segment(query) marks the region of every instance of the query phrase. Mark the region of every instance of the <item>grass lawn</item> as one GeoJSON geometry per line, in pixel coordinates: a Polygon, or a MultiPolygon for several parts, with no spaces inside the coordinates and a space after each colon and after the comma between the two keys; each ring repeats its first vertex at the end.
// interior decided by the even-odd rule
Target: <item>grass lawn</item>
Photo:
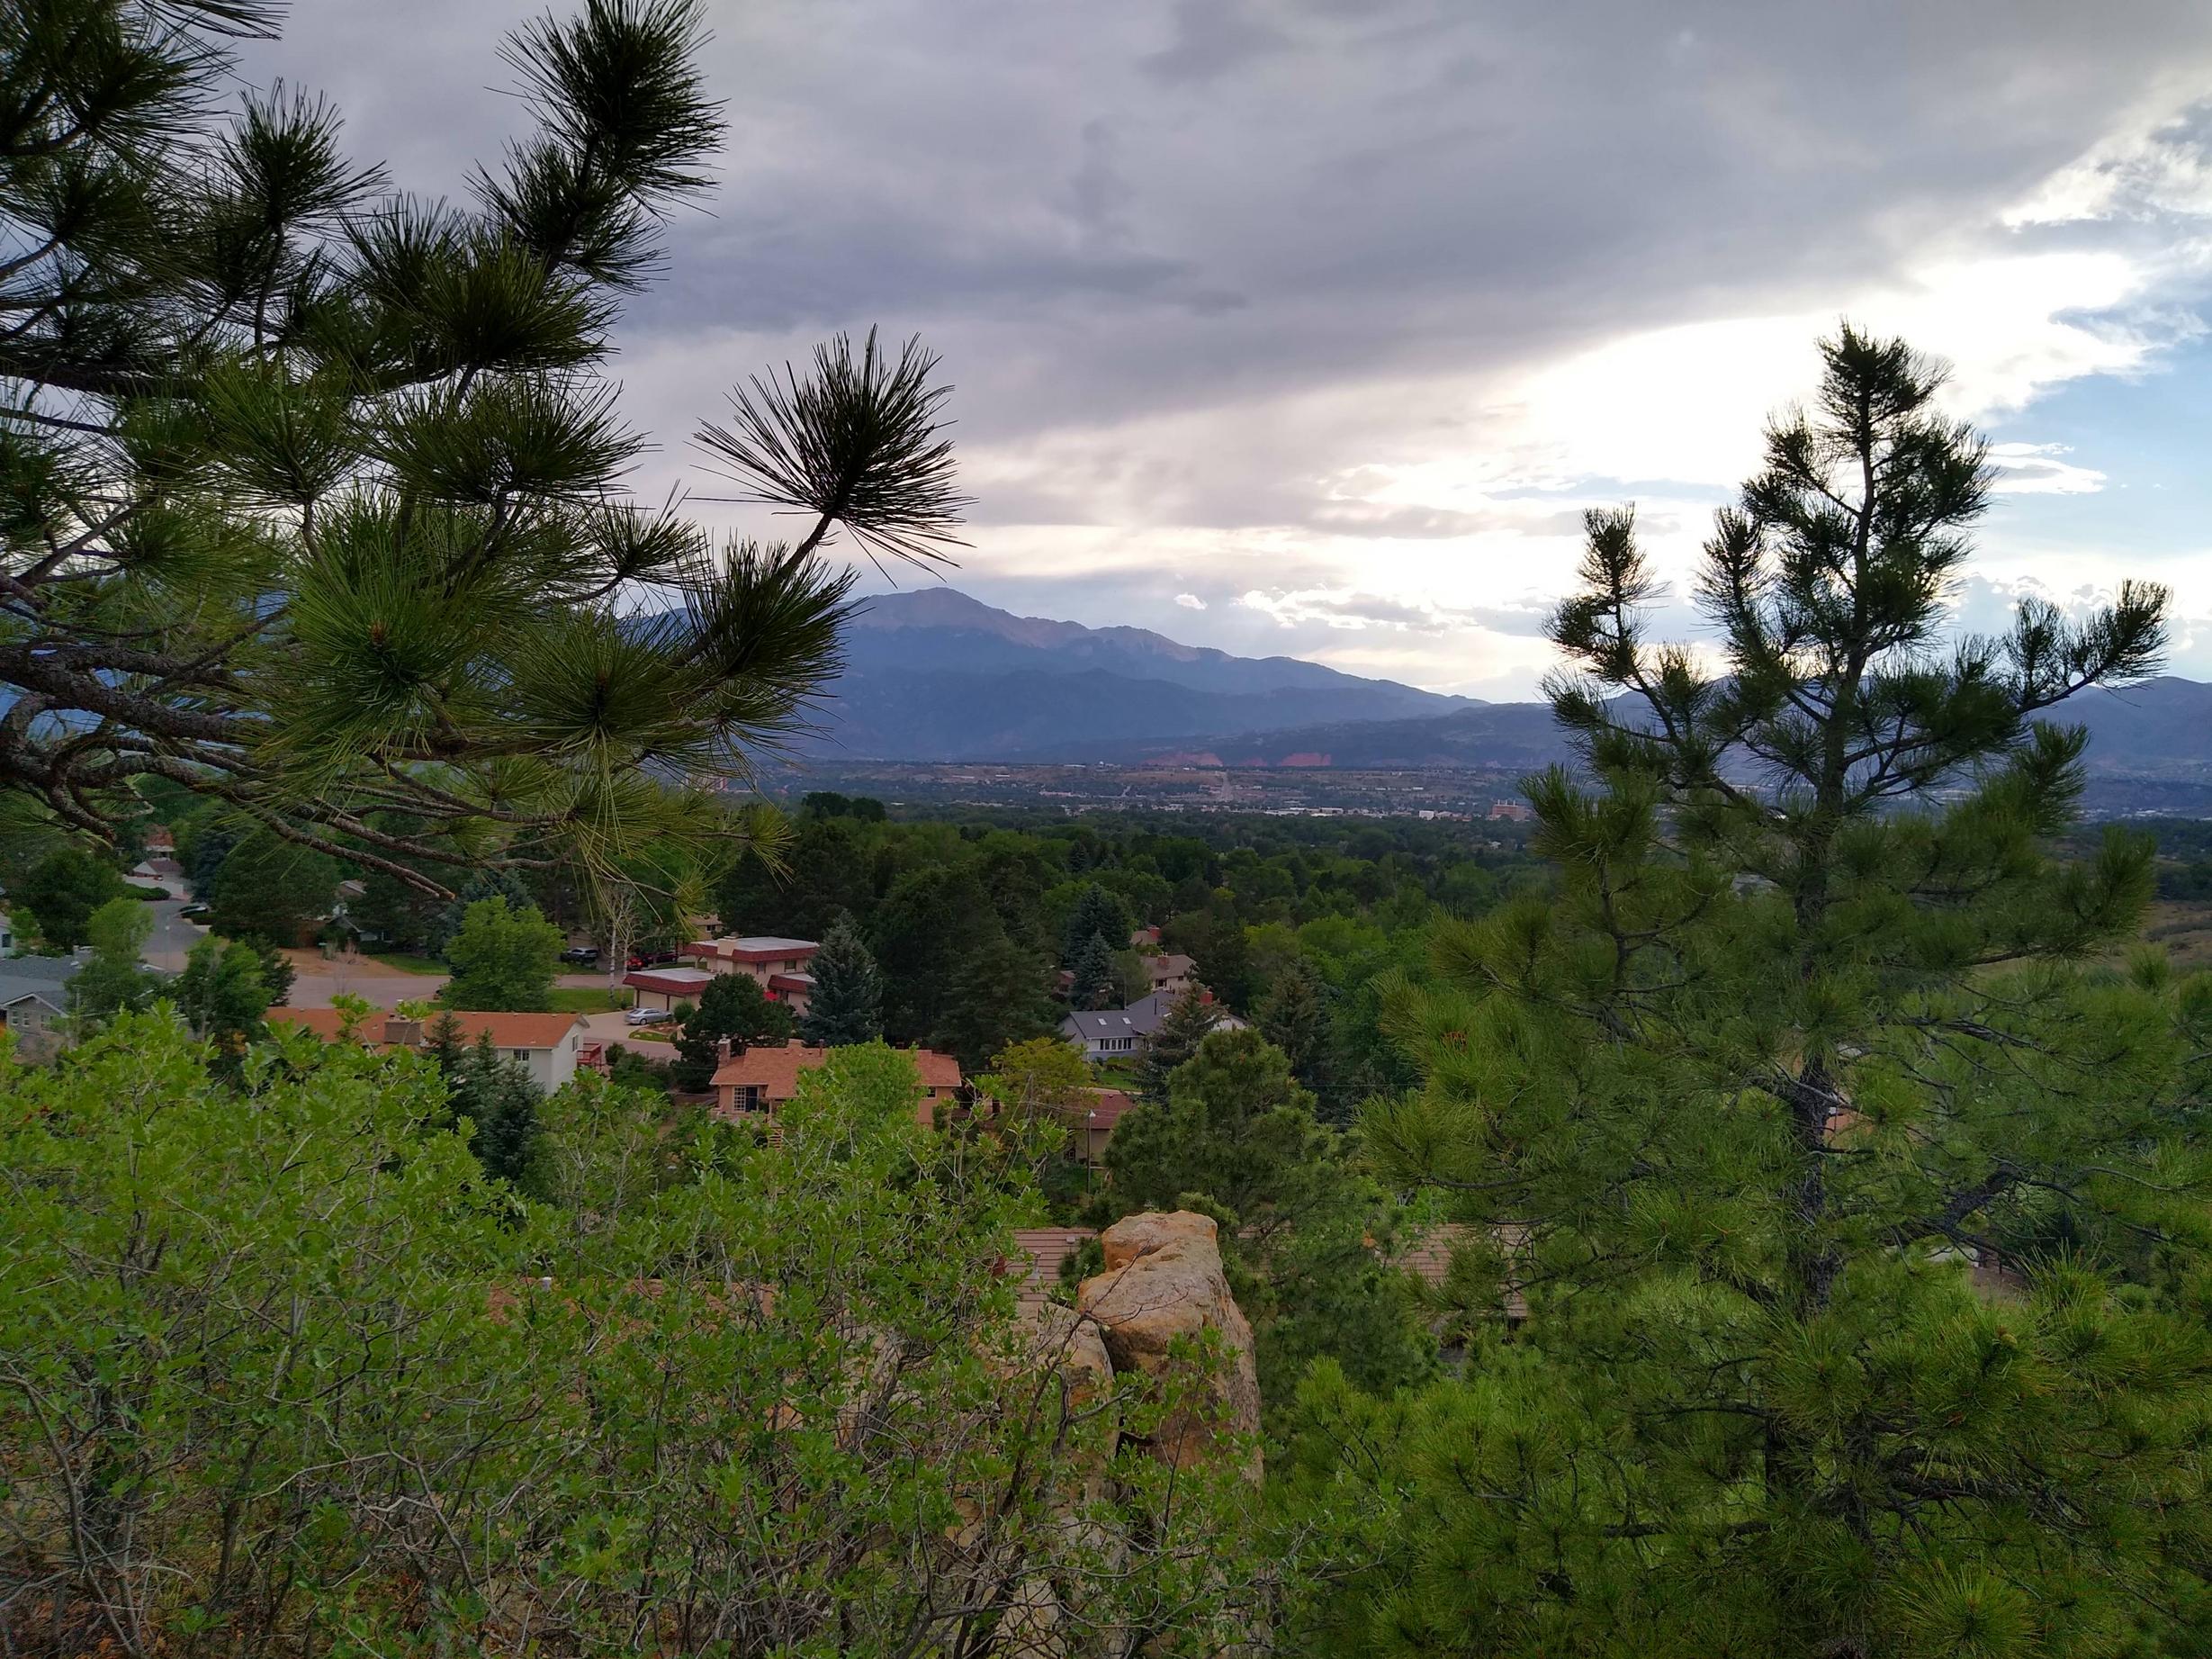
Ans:
{"type": "Polygon", "coordinates": [[[631,1004],[628,993],[612,994],[599,987],[556,987],[551,993],[551,1011],[591,1014],[628,1007],[631,1004]]]}
{"type": "Polygon", "coordinates": [[[446,964],[427,957],[405,953],[385,953],[369,952],[364,954],[375,961],[401,971],[422,975],[445,976],[451,971],[446,964]]]}

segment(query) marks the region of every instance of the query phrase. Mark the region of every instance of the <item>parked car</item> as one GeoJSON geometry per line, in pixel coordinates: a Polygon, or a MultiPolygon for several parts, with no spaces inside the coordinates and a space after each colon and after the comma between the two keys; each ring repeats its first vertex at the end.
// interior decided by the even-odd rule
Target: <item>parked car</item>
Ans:
{"type": "Polygon", "coordinates": [[[206,905],[194,903],[184,906],[178,912],[180,918],[189,923],[204,924],[211,914],[211,907],[206,905]]]}
{"type": "Polygon", "coordinates": [[[625,1016],[625,1026],[639,1027],[668,1023],[674,1018],[672,1012],[665,1009],[637,1007],[628,1011],[625,1016]]]}
{"type": "Polygon", "coordinates": [[[597,946],[571,947],[561,953],[560,960],[564,963],[580,966],[595,966],[599,960],[601,952],[597,946]]]}

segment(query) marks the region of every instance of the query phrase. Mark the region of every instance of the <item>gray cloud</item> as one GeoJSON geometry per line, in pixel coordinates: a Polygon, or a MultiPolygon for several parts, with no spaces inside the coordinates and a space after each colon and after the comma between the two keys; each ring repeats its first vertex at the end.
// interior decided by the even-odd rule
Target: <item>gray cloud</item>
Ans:
{"type": "MultiPolygon", "coordinates": [[[[1460,454],[1473,470],[1513,471],[1515,419],[1484,391],[1636,332],[1741,317],[1833,313],[1866,286],[1911,283],[1927,262],[2115,251],[2155,264],[2177,240],[2165,215],[2199,204],[2205,122],[2155,142],[2112,142],[2147,105],[2212,84],[2212,10],[2177,0],[2142,0],[2125,20],[2058,0],[1875,0],[1855,7],[1578,0],[1535,7],[1457,0],[1140,0],[1073,8],[1015,0],[716,4],[708,76],[727,99],[731,135],[714,202],[671,230],[668,280],[630,307],[619,338],[627,413],[662,441],[640,485],[655,491],[693,465],[682,440],[743,374],[840,328],[921,331],[943,355],[979,504],[973,583],[1095,622],[1140,618],[1228,646],[1276,627],[1229,602],[1242,591],[1353,592],[1498,631],[1533,576],[1524,558],[1501,558],[1489,593],[1412,600],[1452,543],[1572,542],[1582,496],[1629,491],[1599,480],[1540,512],[1474,487],[1347,497],[1350,470],[1460,454]],[[1091,539],[1030,576],[1019,569],[1055,532],[1091,539]],[[2057,177],[2074,181],[2046,212],[2004,217],[2057,177]],[[1097,571],[1081,563],[1116,537],[1145,544],[1097,571]]],[[[297,8],[286,41],[252,54],[247,75],[325,89],[349,113],[353,145],[427,194],[450,194],[523,119],[494,48],[541,0],[385,0],[297,8]]],[[[2074,460],[2021,454],[2013,488],[2089,489],[2074,460]]],[[[1659,512],[1646,528],[1695,538],[1695,515],[1659,512]]]]}

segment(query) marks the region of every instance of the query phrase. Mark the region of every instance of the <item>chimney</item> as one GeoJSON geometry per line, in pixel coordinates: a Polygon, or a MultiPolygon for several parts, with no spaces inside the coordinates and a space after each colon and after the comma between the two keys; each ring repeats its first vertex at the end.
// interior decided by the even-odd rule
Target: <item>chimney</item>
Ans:
{"type": "Polygon", "coordinates": [[[412,1047],[418,1045],[421,1034],[421,1027],[419,1022],[393,1015],[385,1019],[383,1028],[383,1041],[387,1045],[412,1047]]]}
{"type": "Polygon", "coordinates": [[[731,1039],[725,1036],[718,1041],[715,1047],[717,1063],[726,1063],[733,1059],[733,1046],[731,1039]]]}

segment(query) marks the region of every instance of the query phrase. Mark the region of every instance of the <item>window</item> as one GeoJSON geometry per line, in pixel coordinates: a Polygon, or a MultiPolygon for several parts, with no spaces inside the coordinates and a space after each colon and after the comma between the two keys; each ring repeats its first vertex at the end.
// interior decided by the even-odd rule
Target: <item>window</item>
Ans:
{"type": "Polygon", "coordinates": [[[513,1059],[519,1061],[526,1061],[529,1056],[529,1050],[523,1049],[516,1049],[511,1051],[513,1059]]]}

